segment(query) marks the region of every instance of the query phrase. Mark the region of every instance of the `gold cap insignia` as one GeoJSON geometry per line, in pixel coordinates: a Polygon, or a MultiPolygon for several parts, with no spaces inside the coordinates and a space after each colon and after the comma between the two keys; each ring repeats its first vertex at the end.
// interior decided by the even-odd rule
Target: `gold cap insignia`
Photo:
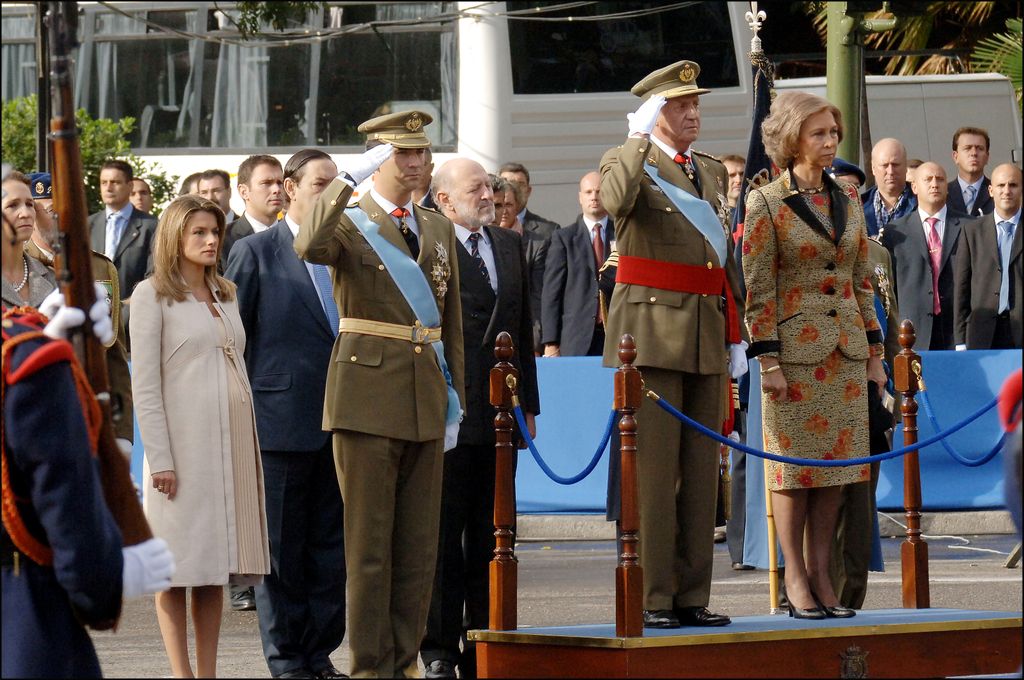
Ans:
{"type": "Polygon", "coordinates": [[[36,182],[35,187],[35,193],[38,195],[43,195],[45,191],[45,185],[41,182],[36,182]]]}
{"type": "Polygon", "coordinates": [[[679,74],[679,80],[683,82],[688,82],[692,81],[696,78],[696,74],[691,64],[685,63],[683,67],[679,74]]]}
{"type": "Polygon", "coordinates": [[[415,132],[419,130],[422,126],[422,121],[420,117],[418,112],[413,112],[409,119],[406,121],[405,126],[410,132],[415,132]]]}

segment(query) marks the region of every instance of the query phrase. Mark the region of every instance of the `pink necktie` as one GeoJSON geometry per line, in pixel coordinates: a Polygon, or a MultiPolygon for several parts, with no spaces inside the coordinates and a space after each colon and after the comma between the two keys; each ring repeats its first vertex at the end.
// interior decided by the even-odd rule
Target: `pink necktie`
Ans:
{"type": "Polygon", "coordinates": [[[928,225],[927,241],[932,270],[933,296],[933,312],[936,316],[940,314],[941,308],[938,282],[940,273],[942,252],[942,243],[937,230],[936,226],[938,219],[934,217],[930,217],[925,220],[928,225]]]}

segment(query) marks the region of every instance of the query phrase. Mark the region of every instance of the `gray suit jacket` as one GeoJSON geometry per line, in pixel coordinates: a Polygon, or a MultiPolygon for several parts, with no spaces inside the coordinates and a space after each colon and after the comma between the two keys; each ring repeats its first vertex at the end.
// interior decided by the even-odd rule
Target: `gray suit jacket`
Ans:
{"type": "MultiPolygon", "coordinates": [[[[981,219],[968,223],[962,231],[955,264],[954,327],[956,344],[966,344],[968,349],[990,349],[996,325],[1002,269],[999,255],[994,213],[990,213],[981,219]]],[[[1019,348],[1022,331],[1022,279],[1024,275],[1024,259],[1022,255],[1022,227],[1018,223],[1012,242],[1010,260],[1010,319],[1011,337],[1017,338],[1019,348]]]]}
{"type": "Polygon", "coordinates": [[[531,313],[533,321],[534,337],[534,344],[538,349],[542,347],[542,295],[546,257],[550,243],[551,236],[559,229],[559,225],[527,210],[524,217],[523,226],[523,244],[527,265],[527,273],[530,284],[531,294],[531,313]]]}
{"type": "Polygon", "coordinates": [[[227,225],[224,241],[221,251],[221,263],[227,263],[231,248],[237,241],[247,236],[253,235],[256,232],[244,214],[227,225]]]}
{"type": "MultiPolygon", "coordinates": [[[[542,335],[544,343],[558,344],[562,356],[577,356],[586,354],[593,338],[598,311],[597,271],[590,232],[580,214],[575,223],[558,230],[552,237],[546,261],[542,307],[542,335]]],[[[614,237],[614,224],[610,218],[602,234],[606,253],[610,252],[610,244],[614,237]]]]}
{"type": "MultiPolygon", "coordinates": [[[[123,299],[129,298],[136,285],[145,278],[152,265],[151,255],[157,224],[157,218],[132,208],[128,223],[123,231],[112,260],[118,271],[120,291],[123,299]]],[[[92,251],[105,253],[106,237],[106,214],[104,209],[89,216],[92,251]]]]}
{"type": "Polygon", "coordinates": [[[943,238],[941,265],[938,283],[941,313],[937,319],[933,313],[932,269],[924,229],[919,212],[915,211],[893,221],[883,231],[882,242],[892,255],[898,309],[902,319],[912,320],[916,331],[915,350],[953,350],[953,312],[954,264],[959,236],[963,226],[971,220],[948,209],[943,238]],[[930,346],[935,322],[940,324],[941,341],[935,346],[930,346]]]}

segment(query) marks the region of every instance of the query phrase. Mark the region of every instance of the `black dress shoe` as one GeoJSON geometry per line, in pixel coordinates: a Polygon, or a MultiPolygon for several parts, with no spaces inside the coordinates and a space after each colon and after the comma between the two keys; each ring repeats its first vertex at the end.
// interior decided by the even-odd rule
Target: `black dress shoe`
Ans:
{"type": "Polygon", "coordinates": [[[241,589],[231,593],[230,597],[231,603],[231,609],[234,611],[256,611],[256,606],[253,587],[241,589]]]}
{"type": "Polygon", "coordinates": [[[746,570],[754,570],[757,568],[753,566],[745,564],[741,562],[733,562],[731,566],[733,570],[741,571],[746,570]]]}
{"type": "Polygon", "coordinates": [[[441,678],[456,679],[455,663],[446,659],[438,659],[426,664],[424,678],[441,678]]]}
{"type": "Polygon", "coordinates": [[[804,609],[795,606],[791,602],[787,604],[789,616],[792,618],[798,619],[821,620],[826,618],[826,612],[820,608],[804,609]]]}
{"type": "Polygon", "coordinates": [[[306,668],[299,668],[293,669],[273,677],[284,679],[312,679],[317,677],[313,672],[306,668]]]}
{"type": "Polygon", "coordinates": [[[647,628],[659,628],[664,629],[677,628],[681,627],[681,623],[673,610],[664,609],[666,610],[643,610],[643,625],[647,628]]]}
{"type": "Polygon", "coordinates": [[[831,618],[850,618],[856,616],[856,610],[838,605],[833,607],[825,606],[812,590],[812,595],[819,609],[824,612],[825,616],[831,618]]]}
{"type": "Polygon", "coordinates": [[[677,617],[681,624],[685,626],[703,626],[707,627],[724,626],[731,623],[731,618],[725,615],[712,613],[705,607],[679,607],[674,610],[677,617]]]}
{"type": "Polygon", "coordinates": [[[348,678],[349,676],[343,673],[333,666],[333,664],[329,664],[328,666],[313,671],[313,676],[319,680],[334,678],[348,678]]]}

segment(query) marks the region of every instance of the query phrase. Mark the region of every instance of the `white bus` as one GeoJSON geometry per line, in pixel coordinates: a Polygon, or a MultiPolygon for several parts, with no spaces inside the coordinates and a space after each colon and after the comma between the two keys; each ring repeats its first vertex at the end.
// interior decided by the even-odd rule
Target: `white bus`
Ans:
{"type": "MultiPolygon", "coordinates": [[[[686,57],[701,64],[699,83],[713,92],[702,97],[703,128],[697,147],[712,154],[745,153],[751,116],[750,32],[744,20],[746,2],[509,2],[332,2],[271,38],[242,42],[233,24],[233,2],[133,2],[81,3],[80,47],[76,56],[76,100],[95,117],[137,119],[131,138],[134,153],[180,177],[215,166],[233,174],[242,160],[251,153],[271,153],[283,161],[300,148],[314,146],[329,151],[343,168],[346,156],[361,152],[363,141],[355,126],[379,112],[414,107],[430,112],[436,122],[427,128],[434,144],[436,163],[456,153],[477,159],[491,172],[505,161],[519,161],[529,168],[534,189],[530,209],[564,224],[575,218],[578,178],[595,168],[603,152],[625,138],[625,114],[639,103],[627,90],[653,69],[686,57]]],[[[1021,145],[1020,121],[1009,82],[998,75],[901,79],[869,78],[868,96],[873,137],[894,136],[908,141],[910,155],[943,161],[952,170],[948,147],[954,128],[968,124],[987,128],[993,137],[992,163],[1008,159],[1021,145]]],[[[35,91],[34,5],[5,3],[2,8],[2,97],[6,101],[35,91]]],[[[778,84],[823,91],[824,78],[778,84]]]]}

